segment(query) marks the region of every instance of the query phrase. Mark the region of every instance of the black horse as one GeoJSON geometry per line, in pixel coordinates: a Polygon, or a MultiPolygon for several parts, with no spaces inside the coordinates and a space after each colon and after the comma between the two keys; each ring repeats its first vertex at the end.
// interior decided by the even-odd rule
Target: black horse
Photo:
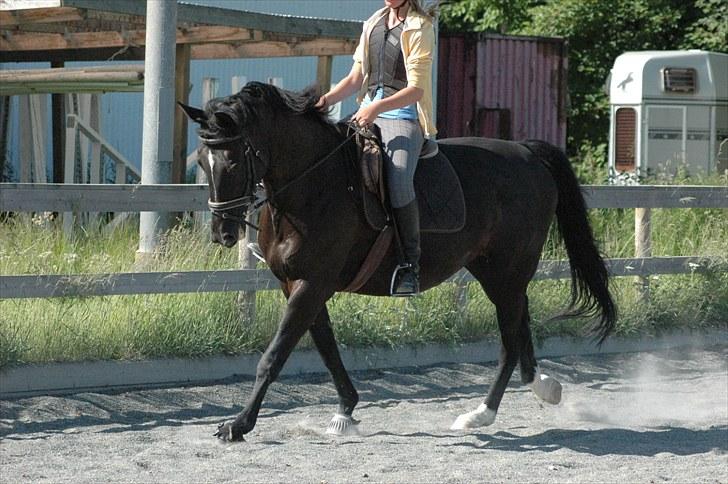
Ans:
{"type": "MultiPolygon", "coordinates": [[[[288,303],[276,334],[258,364],[256,380],[246,407],[232,422],[221,424],[216,435],[225,440],[240,440],[254,428],[266,390],[275,379],[300,338],[308,331],[332,377],[339,396],[339,408],[327,430],[338,435],[355,430],[352,414],[359,397],[341,361],[325,304],[335,292],[348,289],[378,236],[363,215],[359,185],[353,182],[351,165],[357,158],[357,143],[346,136],[346,130],[313,107],[319,98],[312,89],[299,94],[251,81],[238,94],[211,100],[203,110],[182,106],[189,117],[200,125],[199,135],[206,147],[199,161],[209,180],[212,240],[231,248],[237,241],[245,211],[254,200],[255,185],[262,180],[268,200],[260,215],[259,243],[269,267],[279,280],[288,303]]],[[[530,335],[527,287],[535,272],[554,214],[571,264],[571,315],[596,316],[594,330],[601,343],[615,326],[616,310],[608,288],[608,273],[593,240],[581,191],[567,158],[559,149],[544,142],[515,142],[477,138],[439,140],[440,151],[450,159],[462,186],[468,215],[464,226],[458,233],[423,233],[420,277],[422,290],[436,286],[464,267],[477,279],[496,308],[502,344],[497,377],[480,407],[457,418],[452,429],[466,429],[492,424],[514,367],[520,362],[521,377],[543,401],[559,403],[561,395],[561,384],[539,372],[530,335]]],[[[380,265],[356,293],[383,296],[389,294],[392,270],[397,264],[396,244],[391,244],[380,265]]]]}

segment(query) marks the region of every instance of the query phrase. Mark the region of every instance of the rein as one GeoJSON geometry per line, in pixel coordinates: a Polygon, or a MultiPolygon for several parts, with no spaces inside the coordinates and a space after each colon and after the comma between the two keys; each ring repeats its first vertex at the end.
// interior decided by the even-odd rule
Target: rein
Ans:
{"type": "MultiPolygon", "coordinates": [[[[247,225],[254,229],[259,230],[257,226],[249,222],[243,217],[231,214],[230,211],[237,209],[248,207],[252,204],[254,211],[266,203],[272,203],[273,199],[322,165],[329,159],[357,134],[365,135],[363,129],[350,124],[349,127],[354,129],[349,135],[331,151],[326,155],[283,186],[272,193],[256,201],[255,188],[256,173],[254,164],[256,159],[265,165],[260,156],[260,151],[254,149],[249,142],[245,142],[246,148],[245,155],[248,172],[249,188],[243,196],[222,202],[207,201],[210,212],[224,219],[247,225]]],[[[222,138],[207,138],[199,135],[199,139],[206,145],[219,145],[242,140],[242,134],[230,137],[222,138]]]]}
{"type": "Polygon", "coordinates": [[[253,208],[256,209],[273,199],[278,195],[319,167],[339,150],[359,132],[355,131],[349,135],[338,145],[330,152],[321,159],[301,173],[282,187],[278,189],[269,196],[264,197],[253,205],[253,208]]]}

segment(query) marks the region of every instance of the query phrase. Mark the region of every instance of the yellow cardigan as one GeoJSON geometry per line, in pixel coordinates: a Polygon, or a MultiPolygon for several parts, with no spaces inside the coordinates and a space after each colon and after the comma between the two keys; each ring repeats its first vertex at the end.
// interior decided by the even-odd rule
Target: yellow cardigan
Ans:
{"type": "MultiPolygon", "coordinates": [[[[435,47],[434,27],[430,19],[410,9],[404,22],[401,38],[401,44],[407,77],[407,85],[423,89],[423,96],[417,104],[418,118],[426,137],[434,137],[437,131],[433,121],[432,90],[432,78],[433,51],[435,47]]],[[[357,62],[364,77],[361,88],[356,102],[361,103],[366,93],[369,79],[368,65],[369,39],[372,30],[379,20],[388,13],[389,7],[384,7],[376,12],[364,23],[362,35],[353,57],[356,66],[357,62]]]]}

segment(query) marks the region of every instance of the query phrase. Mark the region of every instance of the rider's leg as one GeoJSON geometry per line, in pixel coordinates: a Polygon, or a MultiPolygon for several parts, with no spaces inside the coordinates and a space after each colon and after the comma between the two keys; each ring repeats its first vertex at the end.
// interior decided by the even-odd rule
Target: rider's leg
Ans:
{"type": "Polygon", "coordinates": [[[380,127],[382,138],[388,157],[387,173],[388,192],[403,250],[406,267],[398,272],[392,288],[393,295],[414,295],[420,290],[418,278],[420,250],[419,215],[413,182],[418,159],[423,141],[422,128],[417,120],[394,119],[377,118],[376,124],[380,127]]]}

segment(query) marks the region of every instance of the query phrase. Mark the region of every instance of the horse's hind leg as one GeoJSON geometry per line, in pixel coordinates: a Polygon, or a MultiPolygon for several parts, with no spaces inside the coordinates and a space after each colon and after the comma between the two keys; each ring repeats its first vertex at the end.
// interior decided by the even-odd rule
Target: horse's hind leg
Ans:
{"type": "Polygon", "coordinates": [[[339,410],[330,423],[327,429],[327,433],[335,435],[346,435],[355,430],[354,426],[357,422],[352,417],[352,413],[359,399],[357,391],[354,387],[341,359],[340,355],[330,323],[328,311],[325,306],[309,331],[316,347],[331,375],[339,397],[339,410]]]}
{"type": "Polygon", "coordinates": [[[526,294],[526,288],[537,266],[537,255],[531,258],[524,258],[520,261],[514,261],[506,254],[501,254],[490,259],[478,258],[466,267],[480,283],[489,298],[496,306],[497,320],[501,336],[501,350],[496,379],[491,386],[484,402],[476,410],[459,416],[451,427],[454,431],[489,425],[494,422],[502,398],[513,371],[524,353],[528,354],[525,343],[530,340],[530,332],[524,335],[524,329],[528,331],[528,300],[526,294]]]}
{"type": "Polygon", "coordinates": [[[523,383],[529,386],[538,397],[548,403],[553,404],[557,404],[560,402],[562,389],[561,384],[556,380],[540,372],[534,353],[530,329],[530,315],[528,310],[528,306],[526,306],[523,316],[520,334],[521,340],[520,365],[521,377],[523,383]]]}
{"type": "Polygon", "coordinates": [[[460,415],[450,428],[454,430],[462,430],[490,425],[494,422],[501,400],[513,371],[519,360],[519,347],[521,340],[519,333],[521,317],[524,308],[525,296],[521,294],[513,297],[510,301],[497,304],[497,317],[501,335],[501,349],[496,379],[491,386],[484,402],[474,411],[460,415]]]}

